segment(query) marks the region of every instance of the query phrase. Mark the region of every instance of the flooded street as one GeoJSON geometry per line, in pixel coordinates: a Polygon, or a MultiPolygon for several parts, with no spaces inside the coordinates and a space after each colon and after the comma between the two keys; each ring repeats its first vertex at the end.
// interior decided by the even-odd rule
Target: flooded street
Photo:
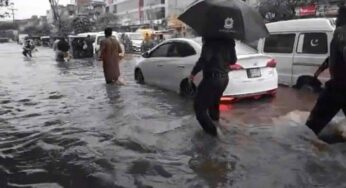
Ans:
{"type": "Polygon", "coordinates": [[[139,57],[129,55],[121,65],[123,78],[128,82],[126,86],[111,86],[105,84],[101,63],[91,60],[73,60],[67,63],[55,63],[53,49],[41,48],[29,59],[23,57],[20,46],[16,44],[0,44],[0,187],[32,187],[103,188],[136,187],[140,188],[183,187],[199,188],[204,187],[221,188],[225,187],[248,188],[256,187],[291,188],[295,187],[314,188],[339,188],[346,187],[346,148],[344,143],[329,145],[319,142],[312,132],[303,125],[316,99],[317,95],[305,90],[301,91],[281,86],[276,98],[264,98],[256,100],[244,100],[231,104],[221,104],[223,134],[217,139],[204,134],[194,117],[191,100],[182,98],[176,94],[149,86],[136,84],[133,78],[133,69],[139,57]]]}

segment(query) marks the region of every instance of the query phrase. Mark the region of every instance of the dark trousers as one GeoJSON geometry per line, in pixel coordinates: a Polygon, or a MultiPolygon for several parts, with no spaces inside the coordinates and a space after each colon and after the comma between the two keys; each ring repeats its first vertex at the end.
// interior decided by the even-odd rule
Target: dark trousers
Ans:
{"type": "Polygon", "coordinates": [[[31,56],[32,58],[31,50],[26,50],[26,48],[23,52],[23,55],[27,57],[28,54],[30,58],[31,56]]]}
{"type": "Polygon", "coordinates": [[[327,83],[326,89],[321,93],[319,97],[315,106],[311,112],[306,124],[309,128],[313,130],[316,135],[318,135],[323,129],[333,118],[340,110],[344,110],[343,111],[346,116],[346,88],[344,89],[337,88],[339,89],[337,89],[332,86],[331,85],[330,87],[331,83],[327,83]]]}
{"type": "Polygon", "coordinates": [[[198,87],[196,96],[194,102],[194,108],[197,120],[200,124],[206,133],[216,136],[217,135],[217,131],[213,121],[219,121],[220,116],[219,107],[220,100],[228,84],[228,75],[216,78],[214,77],[204,78],[198,87]]]}

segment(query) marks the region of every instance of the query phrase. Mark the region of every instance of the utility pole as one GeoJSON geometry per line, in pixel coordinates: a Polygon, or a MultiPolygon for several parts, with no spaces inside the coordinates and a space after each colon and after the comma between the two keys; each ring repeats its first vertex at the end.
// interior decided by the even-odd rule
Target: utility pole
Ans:
{"type": "Polygon", "coordinates": [[[174,8],[175,12],[175,16],[179,15],[178,14],[177,12],[178,10],[178,4],[177,0],[175,0],[175,4],[174,8]]]}
{"type": "Polygon", "coordinates": [[[59,8],[58,6],[59,0],[49,0],[51,7],[51,8],[53,12],[55,22],[57,22],[58,26],[58,30],[59,34],[61,34],[62,26],[61,20],[59,12],[59,8]]]}
{"type": "Polygon", "coordinates": [[[13,6],[13,3],[11,8],[7,8],[12,12],[13,24],[15,24],[15,11],[19,10],[17,8],[16,10],[13,6]]]}

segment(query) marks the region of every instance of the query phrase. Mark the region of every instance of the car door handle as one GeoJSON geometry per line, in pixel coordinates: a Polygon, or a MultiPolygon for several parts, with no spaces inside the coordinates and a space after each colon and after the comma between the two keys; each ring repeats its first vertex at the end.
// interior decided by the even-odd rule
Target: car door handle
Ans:
{"type": "Polygon", "coordinates": [[[161,67],[164,66],[160,64],[158,65],[157,66],[157,67],[161,67]]]}
{"type": "Polygon", "coordinates": [[[184,68],[186,67],[182,65],[180,66],[176,66],[179,68],[184,68]]]}

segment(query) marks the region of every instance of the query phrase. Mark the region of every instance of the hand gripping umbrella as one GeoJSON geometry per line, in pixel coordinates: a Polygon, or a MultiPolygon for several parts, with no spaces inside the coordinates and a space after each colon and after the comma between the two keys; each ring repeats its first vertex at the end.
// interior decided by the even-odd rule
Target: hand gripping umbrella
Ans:
{"type": "Polygon", "coordinates": [[[214,38],[232,38],[240,40],[249,42],[254,41],[260,38],[263,38],[269,35],[269,33],[264,23],[262,16],[253,8],[248,5],[242,1],[238,0],[200,0],[193,4],[182,14],[178,18],[185,23],[191,27],[200,35],[205,37],[214,38]]]}

